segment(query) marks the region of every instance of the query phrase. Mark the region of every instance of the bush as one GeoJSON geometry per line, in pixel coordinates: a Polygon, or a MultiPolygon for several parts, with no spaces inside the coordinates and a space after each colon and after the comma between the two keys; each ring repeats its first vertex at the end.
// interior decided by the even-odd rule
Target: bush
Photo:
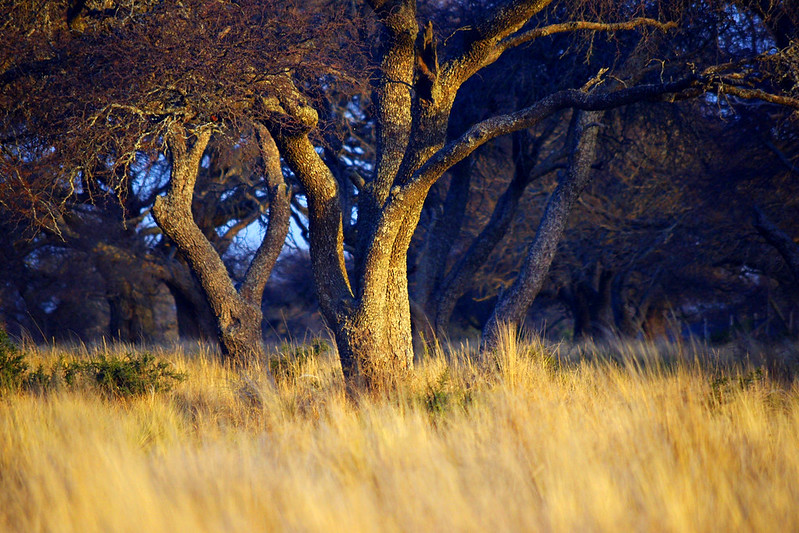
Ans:
{"type": "Polygon", "coordinates": [[[31,372],[24,356],[10,341],[5,333],[0,329],[0,392],[24,390],[42,393],[62,386],[73,387],[87,386],[98,390],[103,394],[115,397],[125,397],[139,395],[152,391],[169,391],[176,384],[186,379],[186,375],[173,370],[170,363],[157,360],[152,354],[146,353],[134,354],[130,353],[122,357],[102,355],[88,360],[67,362],[61,359],[46,367],[40,364],[31,372]]]}
{"type": "Polygon", "coordinates": [[[186,379],[185,374],[172,370],[169,362],[159,361],[151,354],[145,352],[140,354],[127,354],[124,358],[110,357],[102,355],[95,359],[67,364],[64,368],[64,381],[70,385],[74,383],[77,377],[83,377],[99,388],[103,393],[118,397],[133,396],[152,391],[168,391],[177,383],[186,379]]]}
{"type": "Polygon", "coordinates": [[[5,391],[14,391],[19,390],[24,383],[28,367],[23,354],[19,350],[13,343],[5,331],[0,328],[0,395],[5,391]]]}

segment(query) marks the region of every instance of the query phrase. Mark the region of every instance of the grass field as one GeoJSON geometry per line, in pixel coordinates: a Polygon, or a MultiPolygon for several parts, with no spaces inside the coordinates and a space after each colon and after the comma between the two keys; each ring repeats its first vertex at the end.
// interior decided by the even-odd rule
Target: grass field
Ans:
{"type": "MultiPolygon", "coordinates": [[[[154,350],[154,354],[188,376],[171,390],[116,397],[87,384],[6,393],[0,400],[0,530],[10,531],[412,531],[799,531],[799,386],[773,380],[758,364],[723,365],[724,354],[684,346],[620,345],[600,350],[522,342],[508,336],[496,358],[474,363],[468,345],[419,364],[413,381],[391,397],[347,399],[332,354],[322,348],[284,347],[281,361],[273,360],[274,382],[256,365],[244,371],[225,370],[203,346],[154,350]]],[[[31,365],[90,357],[90,349],[27,349],[31,365]]],[[[97,349],[124,354],[125,346],[97,349]]]]}

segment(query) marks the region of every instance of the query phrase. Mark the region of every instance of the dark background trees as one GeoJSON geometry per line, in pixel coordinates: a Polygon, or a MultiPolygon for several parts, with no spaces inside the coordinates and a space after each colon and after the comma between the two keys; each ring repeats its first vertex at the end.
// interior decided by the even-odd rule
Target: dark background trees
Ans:
{"type": "Polygon", "coordinates": [[[568,316],[573,336],[601,337],[663,332],[656,317],[750,312],[746,297],[766,290],[768,303],[783,325],[764,328],[771,334],[794,332],[796,219],[795,214],[797,71],[796,15],[791,2],[654,3],[510,1],[498,2],[321,1],[317,2],[13,2],[2,36],[2,159],[0,191],[6,249],[1,305],[7,327],[49,337],[64,329],[83,339],[107,334],[121,339],[161,342],[180,336],[216,336],[224,356],[236,362],[259,356],[264,330],[290,332],[273,325],[277,296],[263,300],[264,288],[287,238],[306,242],[309,266],[280,269],[273,284],[294,291],[313,277],[319,312],[334,335],[348,382],[378,387],[402,378],[413,366],[412,336],[446,336],[464,323],[482,330],[488,347],[502,322],[522,323],[537,296],[545,295],[547,317],[568,316]],[[69,324],[64,314],[85,324],[69,324]]]}

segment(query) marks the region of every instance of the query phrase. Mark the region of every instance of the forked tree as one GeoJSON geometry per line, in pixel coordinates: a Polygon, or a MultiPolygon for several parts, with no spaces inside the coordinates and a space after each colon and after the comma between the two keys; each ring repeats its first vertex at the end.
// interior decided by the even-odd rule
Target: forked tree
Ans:
{"type": "MultiPolygon", "coordinates": [[[[316,112],[305,103],[300,90],[281,94],[274,113],[289,114],[306,127],[289,133],[272,130],[285,160],[304,187],[309,203],[311,253],[322,311],[335,334],[345,376],[351,381],[363,380],[370,386],[380,386],[400,378],[412,368],[413,357],[406,255],[427,194],[443,173],[490,139],[530,127],[564,108],[597,111],[638,101],[695,96],[706,91],[767,100],[796,106],[796,100],[741,83],[728,84],[726,75],[739,79],[738,64],[713,65],[700,69],[681,60],[668,75],[646,76],[652,65],[647,60],[639,61],[643,69],[610,90],[595,90],[598,79],[553,92],[520,110],[480,120],[459,137],[447,139],[447,127],[456,95],[463,84],[510,49],[559,32],[582,31],[612,32],[642,28],[664,32],[678,25],[675,21],[630,16],[623,8],[612,13],[619,21],[573,20],[548,24],[546,19],[559,8],[546,1],[511,1],[489,8],[472,24],[439,41],[431,24],[420,29],[413,0],[369,1],[379,21],[381,47],[375,85],[375,112],[377,128],[377,151],[373,173],[359,184],[357,239],[352,276],[344,266],[342,221],[336,181],[307,136],[316,127],[316,112]]],[[[572,154],[573,167],[548,208],[517,283],[501,300],[484,332],[490,346],[501,322],[516,322],[540,286],[572,202],[582,185],[591,150],[577,150],[572,154]]],[[[594,141],[586,137],[573,146],[591,146],[594,141]]]]}

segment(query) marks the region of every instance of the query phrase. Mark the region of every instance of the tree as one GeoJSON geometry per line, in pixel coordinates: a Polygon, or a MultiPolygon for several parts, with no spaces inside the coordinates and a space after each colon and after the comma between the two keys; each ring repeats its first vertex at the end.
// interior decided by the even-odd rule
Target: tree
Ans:
{"type": "MultiPolygon", "coordinates": [[[[98,5],[92,2],[50,3],[43,7],[33,2],[3,5],[9,16],[3,32],[3,178],[0,184],[5,206],[66,240],[76,242],[64,221],[77,203],[86,207],[81,222],[97,224],[97,206],[108,199],[119,199],[123,219],[153,216],[163,233],[184,256],[214,314],[223,356],[239,363],[261,352],[261,302],[264,286],[285,239],[289,220],[291,191],[284,180],[278,152],[263,122],[263,100],[268,100],[280,72],[291,70],[298,80],[305,73],[318,80],[323,68],[336,69],[335,50],[323,58],[312,53],[315,38],[342,25],[290,3],[262,5],[258,2],[180,2],[98,5]],[[202,207],[193,201],[198,179],[211,170],[215,152],[244,151],[257,161],[247,163],[262,177],[263,203],[225,217],[226,236],[269,211],[264,239],[237,289],[220,257],[229,242],[214,233],[221,223],[204,221],[209,210],[207,198],[202,207]],[[168,163],[166,187],[152,187],[148,198],[130,210],[131,186],[142,160],[157,160],[164,155],[168,163]],[[284,26],[281,20],[295,18],[299,26],[284,26]]],[[[233,202],[240,191],[228,180],[215,182],[227,205],[233,202]]]]}

